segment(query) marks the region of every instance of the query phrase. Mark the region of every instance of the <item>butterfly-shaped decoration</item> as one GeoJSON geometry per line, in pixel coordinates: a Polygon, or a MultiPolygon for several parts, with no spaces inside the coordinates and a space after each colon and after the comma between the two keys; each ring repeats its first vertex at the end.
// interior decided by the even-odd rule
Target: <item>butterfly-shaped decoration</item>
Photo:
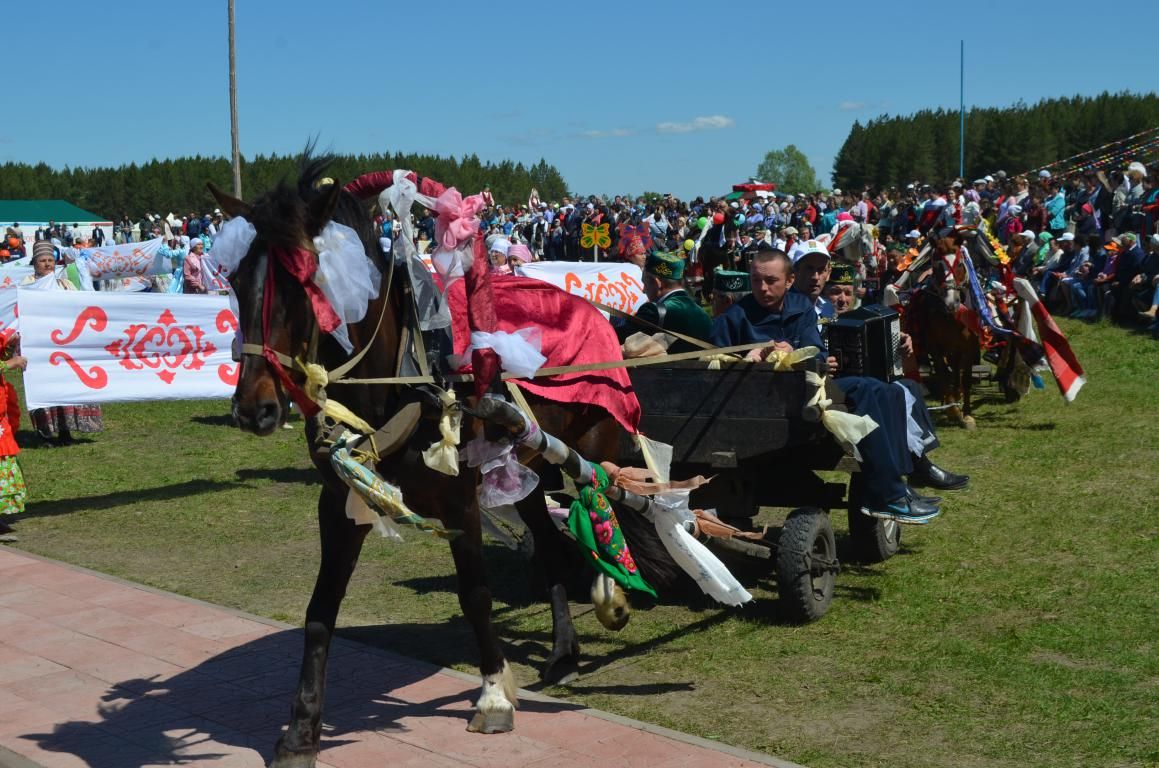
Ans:
{"type": "Polygon", "coordinates": [[[581,227],[581,236],[580,245],[584,248],[597,248],[605,249],[609,248],[611,244],[611,240],[608,223],[593,225],[585,223],[581,227]]]}

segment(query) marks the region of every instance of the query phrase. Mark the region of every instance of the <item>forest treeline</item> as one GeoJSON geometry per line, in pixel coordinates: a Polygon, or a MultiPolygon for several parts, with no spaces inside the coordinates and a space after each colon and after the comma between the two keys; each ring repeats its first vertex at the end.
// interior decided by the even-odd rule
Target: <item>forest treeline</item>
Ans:
{"type": "MultiPolygon", "coordinates": [[[[1159,125],[1159,95],[1155,94],[1103,93],[1096,96],[1049,99],[1030,105],[1020,102],[1007,108],[971,108],[965,115],[965,178],[969,180],[1001,169],[1010,174],[1028,171],[1129,136],[1159,125]]],[[[880,116],[863,125],[856,121],[834,161],[833,185],[842,189],[903,184],[914,180],[945,181],[959,175],[959,113],[955,110],[923,110],[908,116],[880,116]]]]}
{"type": "MultiPolygon", "coordinates": [[[[194,157],[160,160],[111,168],[65,168],[57,171],[46,164],[7,163],[0,166],[0,199],[63,199],[112,220],[127,212],[134,220],[147,212],[165,214],[209,211],[215,204],[205,187],[210,181],[226,191],[232,190],[231,165],[226,158],[194,157]]],[[[530,166],[505,160],[498,163],[484,162],[474,155],[457,158],[396,153],[388,154],[336,156],[327,174],[343,184],[366,172],[404,168],[473,194],[489,186],[496,203],[507,205],[526,203],[531,188],[536,187],[543,200],[557,200],[567,194],[566,183],[557,169],[543,160],[530,166]]],[[[284,180],[294,182],[298,165],[297,156],[260,155],[242,162],[242,189],[245,199],[252,201],[284,180]]]]}

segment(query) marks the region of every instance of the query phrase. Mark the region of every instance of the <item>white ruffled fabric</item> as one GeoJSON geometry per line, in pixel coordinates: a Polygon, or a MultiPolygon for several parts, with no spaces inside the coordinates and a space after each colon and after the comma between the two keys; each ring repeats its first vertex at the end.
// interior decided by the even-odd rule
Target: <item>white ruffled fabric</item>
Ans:
{"type": "Polygon", "coordinates": [[[365,317],[369,303],[378,296],[382,275],[366,254],[364,245],[356,232],[348,226],[331,221],[314,240],[319,266],[313,280],[320,288],[343,323],[330,333],[349,355],[353,350],[348,333],[347,325],[359,322],[365,317]]]}
{"type": "Polygon", "coordinates": [[[503,331],[490,332],[472,331],[470,344],[463,354],[449,357],[452,364],[456,369],[469,361],[473,350],[491,348],[500,356],[502,369],[519,377],[533,377],[546,361],[546,357],[540,352],[542,344],[540,328],[528,327],[510,333],[503,331]]]}
{"type": "Polygon", "coordinates": [[[224,223],[213,240],[213,249],[214,258],[226,277],[234,273],[251,246],[253,241],[256,237],[256,228],[243,217],[237,216],[224,223]]]}
{"type": "Polygon", "coordinates": [[[379,194],[379,205],[381,210],[393,209],[401,227],[401,236],[393,240],[394,251],[402,256],[410,277],[420,330],[427,331],[451,326],[450,305],[442,298],[431,274],[421,260],[414,246],[414,229],[412,217],[412,207],[416,202],[431,210],[436,203],[433,198],[419,193],[415,184],[408,178],[409,170],[394,170],[392,185],[379,194]]]}
{"type": "Polygon", "coordinates": [[[514,444],[491,442],[480,436],[467,443],[463,448],[463,455],[470,468],[479,467],[483,479],[478,492],[478,499],[481,506],[493,510],[508,505],[513,505],[527,497],[539,485],[539,477],[534,471],[519,463],[514,452],[514,444]]]}
{"type": "MultiPolygon", "coordinates": [[[[701,590],[721,603],[734,606],[750,602],[752,597],[719,559],[688,531],[695,517],[689,508],[689,489],[652,496],[652,522],[665,549],[682,570],[694,579],[701,590]]],[[[669,482],[673,450],[671,445],[652,440],[638,433],[636,438],[648,468],[658,482],[669,482]]]]}

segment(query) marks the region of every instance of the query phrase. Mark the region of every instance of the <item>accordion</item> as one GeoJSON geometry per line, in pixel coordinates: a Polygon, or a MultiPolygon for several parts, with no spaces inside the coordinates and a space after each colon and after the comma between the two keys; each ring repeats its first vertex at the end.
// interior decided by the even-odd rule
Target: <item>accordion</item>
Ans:
{"type": "Polygon", "coordinates": [[[852,310],[823,325],[823,331],[829,354],[837,359],[839,367],[837,376],[866,376],[889,382],[901,377],[903,373],[899,349],[901,334],[899,314],[891,308],[875,304],[852,310]]]}

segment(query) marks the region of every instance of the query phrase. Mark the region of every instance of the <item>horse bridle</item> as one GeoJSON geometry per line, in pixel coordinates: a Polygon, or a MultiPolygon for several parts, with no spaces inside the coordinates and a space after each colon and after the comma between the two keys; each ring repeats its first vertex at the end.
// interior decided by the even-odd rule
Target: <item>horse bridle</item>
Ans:
{"type": "MultiPolygon", "coordinates": [[[[239,358],[248,355],[264,359],[292,400],[307,418],[318,414],[319,406],[305,391],[292,380],[286,368],[296,369],[303,373],[308,373],[307,365],[316,364],[319,335],[319,325],[316,317],[304,360],[293,358],[268,346],[269,329],[274,297],[275,273],[275,263],[278,259],[272,256],[267,246],[266,255],[266,278],[263,284],[260,343],[241,342],[239,358]]],[[[373,332],[362,348],[343,364],[325,374],[327,383],[341,383],[348,373],[356,367],[371,347],[381,328],[383,320],[388,309],[396,260],[388,257],[385,284],[380,294],[382,307],[373,332]]],[[[316,261],[320,257],[314,247],[299,247],[311,254],[316,261]]],[[[239,322],[238,334],[242,333],[239,322]]]]}

